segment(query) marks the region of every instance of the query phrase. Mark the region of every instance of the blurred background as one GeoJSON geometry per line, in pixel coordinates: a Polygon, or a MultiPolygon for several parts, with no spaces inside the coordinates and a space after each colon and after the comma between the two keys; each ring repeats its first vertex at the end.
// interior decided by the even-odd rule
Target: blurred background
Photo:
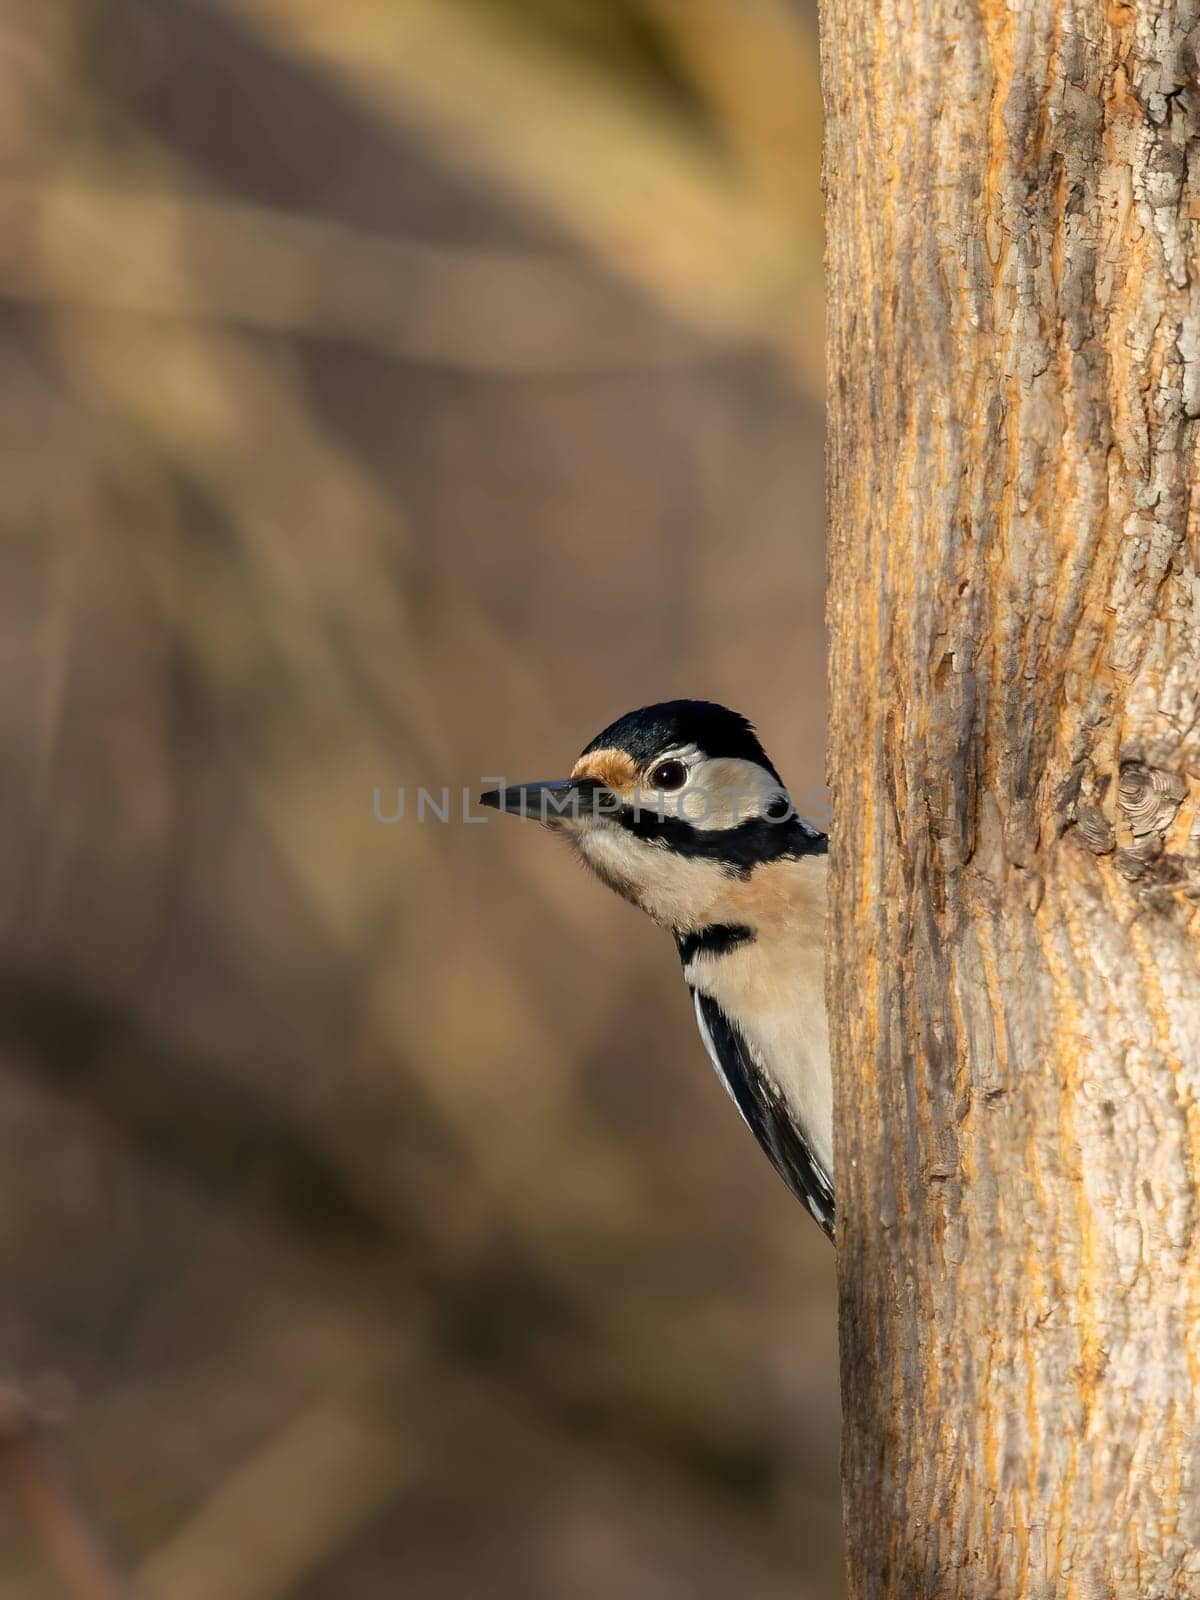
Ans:
{"type": "Polygon", "coordinates": [[[816,1599],[841,1592],[833,1255],[740,1126],[702,1053],[670,940],[580,872],[561,846],[508,818],[463,822],[462,787],[562,773],[599,727],[631,707],[675,694],[717,698],[749,713],[798,797],[822,785],[824,725],[819,127],[814,4],[801,0],[9,0],[0,17],[0,410],[3,428],[0,1110],[0,1596],[23,1600],[361,1600],[485,1596],[816,1599]],[[417,786],[452,792],[449,822],[414,818],[417,786]]]}

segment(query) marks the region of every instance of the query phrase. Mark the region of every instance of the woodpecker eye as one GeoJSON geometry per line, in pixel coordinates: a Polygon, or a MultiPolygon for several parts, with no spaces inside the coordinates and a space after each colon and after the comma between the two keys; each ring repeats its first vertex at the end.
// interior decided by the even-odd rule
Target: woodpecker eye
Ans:
{"type": "Polygon", "coordinates": [[[687,780],[688,770],[684,762],[676,759],[662,762],[650,773],[650,785],[656,790],[672,791],[681,788],[687,780]]]}

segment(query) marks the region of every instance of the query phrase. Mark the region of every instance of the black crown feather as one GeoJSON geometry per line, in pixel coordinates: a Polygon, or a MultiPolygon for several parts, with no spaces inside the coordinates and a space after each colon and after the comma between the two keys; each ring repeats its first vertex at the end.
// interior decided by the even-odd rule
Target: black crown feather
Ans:
{"type": "Polygon", "coordinates": [[[628,713],[604,729],[584,748],[583,756],[603,748],[621,749],[640,765],[649,764],[660,752],[691,743],[713,759],[732,758],[756,762],[782,784],[779,774],[767,756],[749,719],[714,702],[683,699],[656,704],[628,713]]]}

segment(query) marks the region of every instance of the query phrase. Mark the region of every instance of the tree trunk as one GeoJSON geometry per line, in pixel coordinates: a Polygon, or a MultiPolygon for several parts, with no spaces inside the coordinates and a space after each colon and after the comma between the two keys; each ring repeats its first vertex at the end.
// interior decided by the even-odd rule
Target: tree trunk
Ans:
{"type": "Polygon", "coordinates": [[[846,1519],[852,1596],[1147,1599],[1200,1596],[1200,583],[1193,489],[1200,394],[1200,108],[1196,5],[1177,0],[823,0],[827,142],[834,847],[829,979],[835,1062],[846,1519]]]}

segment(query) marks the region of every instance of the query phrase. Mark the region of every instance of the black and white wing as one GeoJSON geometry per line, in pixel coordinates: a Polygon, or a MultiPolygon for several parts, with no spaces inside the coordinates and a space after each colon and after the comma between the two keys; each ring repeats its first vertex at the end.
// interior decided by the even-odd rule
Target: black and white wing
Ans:
{"type": "Polygon", "coordinates": [[[778,1092],[774,1089],[743,1035],[714,999],[693,989],[698,1026],[711,1059],[732,1100],[782,1178],[830,1238],[834,1237],[835,1207],[832,1182],[778,1092]]]}

